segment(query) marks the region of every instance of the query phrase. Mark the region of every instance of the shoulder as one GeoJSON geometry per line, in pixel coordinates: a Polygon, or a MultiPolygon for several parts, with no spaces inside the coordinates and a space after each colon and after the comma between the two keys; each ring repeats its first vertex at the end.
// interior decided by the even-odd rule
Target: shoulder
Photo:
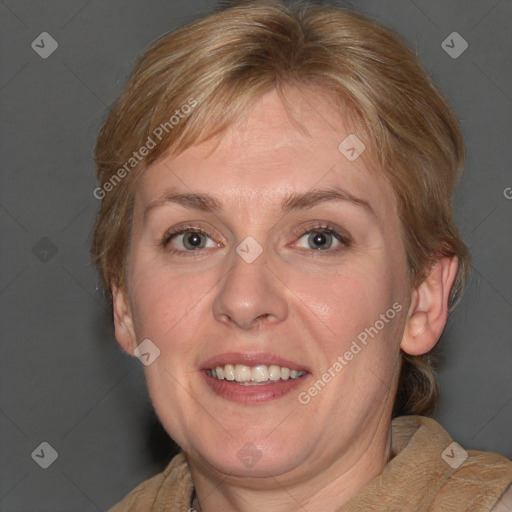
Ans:
{"type": "Polygon", "coordinates": [[[191,493],[190,484],[189,480],[191,480],[189,472],[188,465],[185,455],[181,452],[173,458],[164,471],[144,481],[136,487],[119,502],[110,509],[109,512],[137,512],[141,510],[151,510],[163,500],[168,500],[176,491],[183,496],[191,493]],[[185,494],[180,491],[186,490],[185,494]]]}
{"type": "Polygon", "coordinates": [[[421,496],[421,500],[429,501],[432,510],[463,510],[467,512],[486,511],[501,512],[503,507],[505,512],[512,512],[512,507],[507,503],[511,496],[512,472],[512,461],[505,457],[496,453],[473,450],[466,450],[452,439],[446,431],[433,419],[419,416],[398,417],[393,420],[392,447],[397,456],[388,463],[390,470],[409,475],[405,483],[400,484],[404,493],[411,493],[411,481],[417,480],[417,491],[421,496]],[[407,472],[402,471],[405,465],[407,472]]]}
{"type": "Polygon", "coordinates": [[[512,509],[512,485],[508,487],[508,488],[490,512],[510,512],[512,509]]]}
{"type": "Polygon", "coordinates": [[[141,483],[131,491],[119,502],[110,509],[109,512],[134,512],[137,510],[151,510],[151,507],[162,484],[164,479],[164,473],[160,473],[141,483]]]}
{"type": "Polygon", "coordinates": [[[460,510],[488,510],[494,512],[511,511],[505,504],[511,496],[510,491],[512,483],[512,462],[507,458],[496,453],[472,450],[468,450],[462,463],[447,472],[445,481],[440,490],[440,495],[445,495],[448,500],[454,500],[458,503],[464,503],[466,508],[461,507],[460,510]],[[503,504],[506,508],[498,508],[503,504]]]}

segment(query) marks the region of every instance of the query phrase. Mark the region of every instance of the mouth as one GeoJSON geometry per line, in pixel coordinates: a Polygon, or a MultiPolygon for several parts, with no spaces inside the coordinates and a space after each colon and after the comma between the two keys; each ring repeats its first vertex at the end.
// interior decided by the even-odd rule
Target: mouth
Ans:
{"type": "Polygon", "coordinates": [[[255,366],[249,366],[242,364],[225,364],[205,371],[209,376],[218,380],[223,380],[247,386],[258,385],[264,385],[276,383],[289,380],[294,380],[299,378],[306,374],[306,370],[299,370],[291,369],[285,366],[260,364],[255,366]]]}
{"type": "Polygon", "coordinates": [[[271,401],[283,397],[303,384],[310,374],[309,370],[299,364],[268,354],[231,353],[218,356],[205,363],[201,372],[208,386],[216,395],[228,400],[245,404],[252,404],[271,401]]]}

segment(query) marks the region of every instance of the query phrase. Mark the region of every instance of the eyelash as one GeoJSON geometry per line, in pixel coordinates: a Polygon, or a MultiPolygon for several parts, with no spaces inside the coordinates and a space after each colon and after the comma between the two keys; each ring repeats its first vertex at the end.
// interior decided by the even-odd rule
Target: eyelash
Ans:
{"type": "MultiPolygon", "coordinates": [[[[292,234],[300,239],[306,234],[316,232],[330,234],[344,246],[336,249],[315,250],[315,249],[300,249],[305,250],[313,251],[316,253],[328,253],[321,256],[328,256],[338,252],[343,249],[350,246],[350,239],[340,234],[335,227],[324,223],[319,223],[296,231],[292,234]]],[[[199,253],[205,249],[191,250],[178,250],[169,248],[169,244],[174,237],[179,235],[191,233],[197,233],[204,234],[213,240],[213,236],[208,230],[192,225],[187,225],[177,229],[165,232],[159,245],[166,250],[174,254],[184,255],[187,253],[199,253]]]]}

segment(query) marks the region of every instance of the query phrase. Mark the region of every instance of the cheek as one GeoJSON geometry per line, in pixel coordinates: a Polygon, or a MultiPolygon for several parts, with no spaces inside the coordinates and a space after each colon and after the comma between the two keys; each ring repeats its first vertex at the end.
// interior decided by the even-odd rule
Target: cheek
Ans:
{"type": "Polygon", "coordinates": [[[132,300],[137,337],[147,337],[161,344],[163,351],[171,345],[174,349],[185,344],[187,339],[197,330],[198,324],[204,317],[201,313],[208,298],[209,293],[213,292],[216,281],[206,273],[192,273],[181,275],[171,272],[169,268],[160,266],[140,263],[133,266],[132,300]]]}
{"type": "Polygon", "coordinates": [[[391,273],[384,263],[377,264],[368,259],[361,258],[348,262],[332,272],[314,275],[295,274],[291,282],[291,287],[300,299],[299,303],[304,304],[318,320],[330,330],[332,335],[340,336],[344,339],[353,334],[355,330],[364,328],[372,324],[397,300],[395,287],[391,273]]]}
{"type": "Polygon", "coordinates": [[[388,392],[391,376],[395,373],[398,350],[399,332],[403,323],[402,319],[404,308],[396,287],[392,270],[383,258],[379,263],[361,258],[320,279],[297,276],[294,289],[300,299],[299,303],[304,305],[302,323],[315,341],[317,367],[321,373],[330,371],[334,383],[323,397],[326,403],[343,401],[344,407],[339,410],[357,409],[362,403],[373,404],[383,400],[388,392]],[[357,404],[353,402],[354,393],[361,398],[361,403],[357,404]]]}

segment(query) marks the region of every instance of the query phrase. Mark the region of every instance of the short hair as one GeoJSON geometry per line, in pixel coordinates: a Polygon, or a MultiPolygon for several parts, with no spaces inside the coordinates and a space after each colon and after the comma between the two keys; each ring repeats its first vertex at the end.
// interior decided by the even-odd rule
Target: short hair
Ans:
{"type": "MultiPolygon", "coordinates": [[[[301,3],[291,6],[280,0],[249,0],[207,15],[161,37],[138,60],[126,87],[109,113],[98,137],[95,155],[98,186],[95,192],[101,203],[92,234],[91,255],[107,295],[111,298],[111,286],[126,287],[126,271],[135,186],[145,169],[168,149],[176,154],[225,130],[244,115],[263,94],[275,90],[282,96],[288,87],[321,89],[340,104],[340,115],[349,120],[366,147],[365,158],[373,158],[376,168],[390,183],[397,201],[411,285],[416,286],[425,279],[437,258],[444,256],[458,256],[459,267],[448,305],[452,309],[460,296],[471,268],[471,256],[458,231],[452,215],[451,199],[465,160],[461,129],[452,108],[436,88],[414,54],[397,34],[362,14],[341,7],[301,3]]],[[[393,414],[428,414],[433,410],[438,398],[432,351],[424,355],[412,356],[402,352],[399,384],[393,414]]]]}

